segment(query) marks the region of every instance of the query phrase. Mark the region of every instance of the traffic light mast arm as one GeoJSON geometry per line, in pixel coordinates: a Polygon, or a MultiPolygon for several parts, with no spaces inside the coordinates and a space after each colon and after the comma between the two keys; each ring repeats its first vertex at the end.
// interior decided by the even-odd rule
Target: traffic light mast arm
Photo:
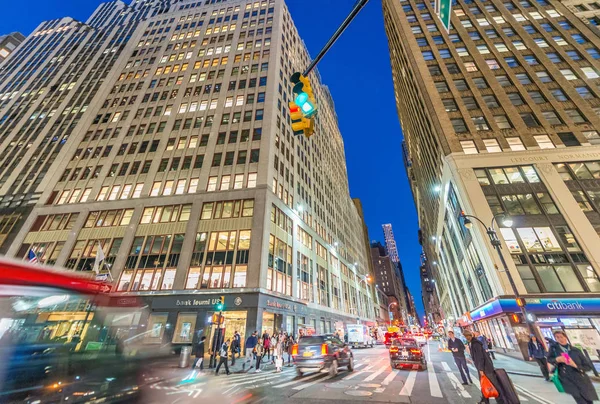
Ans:
{"type": "Polygon", "coordinates": [[[313,60],[304,72],[303,75],[306,78],[309,74],[324,56],[327,52],[333,45],[356,16],[368,2],[368,0],[358,0],[354,7],[350,13],[335,32],[319,53],[313,60]]]}

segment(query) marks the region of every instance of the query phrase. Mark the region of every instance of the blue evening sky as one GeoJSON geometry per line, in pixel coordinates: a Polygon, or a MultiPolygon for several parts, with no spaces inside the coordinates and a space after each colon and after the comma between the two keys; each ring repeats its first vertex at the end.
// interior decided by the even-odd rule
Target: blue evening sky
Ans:
{"type": "MultiPolygon", "coordinates": [[[[383,240],[382,223],[392,223],[408,285],[423,316],[419,274],[419,255],[421,250],[417,240],[418,225],[412,195],[408,185],[401,154],[401,131],[396,111],[389,57],[380,1],[372,0],[361,12],[318,66],[323,82],[329,86],[333,96],[345,145],[351,195],[362,200],[371,240],[383,240]]],[[[12,1],[3,5],[0,17],[0,35],[17,30],[27,36],[41,21],[67,16],[84,21],[101,1],[94,0],[29,0],[23,3],[12,1]]],[[[353,7],[355,0],[328,0],[310,1],[288,0],[287,3],[298,29],[310,52],[314,56],[353,7]]]]}

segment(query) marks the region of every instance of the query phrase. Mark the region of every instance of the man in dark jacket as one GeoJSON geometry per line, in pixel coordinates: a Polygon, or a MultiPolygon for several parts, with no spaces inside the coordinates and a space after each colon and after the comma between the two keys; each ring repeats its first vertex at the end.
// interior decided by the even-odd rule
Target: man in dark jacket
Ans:
{"type": "Polygon", "coordinates": [[[232,361],[231,366],[235,365],[236,354],[240,353],[240,349],[241,337],[237,330],[236,330],[234,334],[230,349],[231,349],[232,357],[232,361]]]}
{"type": "Polygon", "coordinates": [[[546,356],[546,351],[544,347],[537,337],[532,335],[528,344],[528,351],[530,360],[535,360],[538,364],[546,381],[550,380],[549,379],[549,374],[546,356]]]}
{"type": "Polygon", "coordinates": [[[254,331],[247,339],[245,343],[245,361],[243,365],[242,369],[245,369],[246,365],[246,363],[250,362],[250,364],[249,368],[252,368],[252,363],[254,359],[254,349],[258,343],[257,332],[258,331],[254,331]]]}
{"type": "Polygon", "coordinates": [[[195,353],[196,358],[192,366],[192,369],[195,369],[197,365],[198,361],[200,361],[200,370],[203,370],[203,360],[205,352],[205,344],[206,336],[202,336],[201,338],[196,345],[194,355],[195,353]]]}
{"type": "MultiPolygon", "coordinates": [[[[477,339],[473,335],[470,331],[466,330],[462,333],[469,343],[471,357],[480,377],[484,375],[487,377],[499,393],[499,395],[496,399],[497,403],[501,404],[505,403],[499,381],[497,379],[492,361],[487,352],[483,344],[477,339]]],[[[489,399],[482,397],[480,403],[489,403],[489,399]]]]}
{"type": "Polygon", "coordinates": [[[227,361],[228,359],[228,355],[230,339],[228,338],[222,345],[218,353],[220,357],[219,362],[216,369],[215,374],[218,375],[220,367],[224,364],[227,376],[228,375],[230,374],[227,361]]]}
{"type": "Polygon", "coordinates": [[[465,353],[465,347],[463,343],[460,339],[456,338],[453,331],[448,331],[448,347],[452,352],[455,362],[459,370],[461,377],[463,381],[463,385],[473,384],[467,365],[465,353]]]}

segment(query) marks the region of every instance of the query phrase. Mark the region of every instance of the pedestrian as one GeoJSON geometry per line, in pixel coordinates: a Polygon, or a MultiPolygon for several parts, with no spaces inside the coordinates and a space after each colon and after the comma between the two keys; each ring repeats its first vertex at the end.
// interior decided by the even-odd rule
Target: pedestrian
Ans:
{"type": "Polygon", "coordinates": [[[263,334],[262,339],[264,350],[268,361],[270,358],[270,351],[269,347],[270,343],[270,338],[269,334],[265,331],[263,334]]]}
{"type": "Polygon", "coordinates": [[[235,365],[236,354],[239,354],[240,350],[240,345],[241,337],[237,330],[235,330],[233,338],[231,344],[231,348],[230,348],[232,355],[232,361],[231,366],[235,365]]]}
{"type": "Polygon", "coordinates": [[[474,331],[474,335],[476,339],[480,341],[484,348],[485,352],[489,354],[489,344],[487,338],[482,334],[478,331],[474,331]]]}
{"type": "Polygon", "coordinates": [[[283,335],[282,336],[281,334],[276,343],[274,353],[275,358],[276,372],[281,372],[283,365],[284,340],[283,335]]]}
{"type": "Polygon", "coordinates": [[[203,362],[205,351],[205,344],[206,336],[202,336],[195,346],[194,356],[196,357],[191,369],[194,369],[199,365],[200,370],[203,370],[203,362]]]}
{"type": "Polygon", "coordinates": [[[493,360],[495,360],[496,359],[494,349],[493,339],[491,338],[492,337],[488,338],[484,336],[484,338],[486,338],[488,342],[488,352],[493,360]]]}
{"type": "Polygon", "coordinates": [[[456,338],[453,331],[448,331],[448,347],[452,352],[453,357],[456,364],[458,368],[464,385],[473,384],[467,365],[465,353],[465,345],[460,339],[456,338]]]}
{"type": "Polygon", "coordinates": [[[243,364],[242,369],[245,369],[246,365],[246,363],[250,362],[249,370],[251,367],[252,369],[252,362],[254,358],[255,352],[255,348],[257,344],[258,340],[257,339],[257,331],[254,331],[247,339],[245,343],[245,360],[243,364]]]}
{"type": "Polygon", "coordinates": [[[528,347],[529,359],[537,362],[546,381],[549,381],[549,375],[547,358],[546,357],[547,353],[542,343],[538,340],[536,336],[531,335],[530,339],[528,343],[528,347]]]}
{"type": "Polygon", "coordinates": [[[231,339],[229,337],[222,345],[219,351],[219,355],[220,357],[219,362],[216,369],[215,374],[218,375],[221,365],[224,364],[226,372],[227,375],[231,374],[230,373],[227,361],[228,361],[229,344],[230,344],[231,339]]]}
{"type": "Polygon", "coordinates": [[[259,338],[257,345],[255,346],[256,362],[256,371],[254,372],[261,372],[260,366],[262,358],[263,357],[265,352],[265,348],[263,344],[263,340],[259,338]]]}
{"type": "MultiPolygon", "coordinates": [[[[484,346],[481,341],[475,338],[472,332],[465,330],[463,334],[469,343],[471,357],[480,377],[485,376],[488,378],[500,395],[496,399],[496,403],[503,404],[505,403],[499,382],[496,376],[494,366],[491,359],[487,353],[484,346]]],[[[482,397],[478,404],[484,403],[489,404],[489,399],[482,396],[482,397]]]]}
{"type": "Polygon", "coordinates": [[[278,339],[276,335],[273,335],[270,340],[269,344],[270,356],[272,365],[273,364],[275,364],[275,349],[278,342],[278,339]]]}
{"type": "Polygon", "coordinates": [[[292,335],[289,335],[287,341],[287,349],[286,349],[288,356],[288,365],[286,366],[290,367],[292,366],[291,363],[293,348],[293,346],[296,344],[292,335]]]}
{"type": "Polygon", "coordinates": [[[572,395],[577,404],[592,404],[594,400],[599,399],[596,391],[586,372],[592,370],[591,365],[581,350],[571,345],[569,342],[565,332],[561,330],[556,330],[553,334],[557,343],[551,344],[548,354],[548,362],[556,366],[556,372],[558,372],[558,377],[566,393],[572,395]]]}

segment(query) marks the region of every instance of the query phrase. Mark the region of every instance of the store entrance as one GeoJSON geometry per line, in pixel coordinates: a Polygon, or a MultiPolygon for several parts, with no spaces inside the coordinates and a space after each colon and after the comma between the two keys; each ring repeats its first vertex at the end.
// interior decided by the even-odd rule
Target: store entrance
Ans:
{"type": "Polygon", "coordinates": [[[266,312],[264,312],[263,315],[262,329],[261,336],[266,332],[270,335],[278,332],[282,329],[283,321],[283,315],[281,314],[266,312]]]}
{"type": "Polygon", "coordinates": [[[217,324],[215,323],[208,326],[207,334],[207,338],[211,343],[210,347],[212,350],[213,343],[217,343],[215,349],[218,351],[222,342],[228,339],[233,339],[233,336],[236,330],[240,335],[241,344],[245,343],[246,335],[246,329],[247,311],[226,311],[222,313],[223,319],[223,323],[221,331],[221,337],[220,341],[215,341],[217,330],[217,324]]]}

